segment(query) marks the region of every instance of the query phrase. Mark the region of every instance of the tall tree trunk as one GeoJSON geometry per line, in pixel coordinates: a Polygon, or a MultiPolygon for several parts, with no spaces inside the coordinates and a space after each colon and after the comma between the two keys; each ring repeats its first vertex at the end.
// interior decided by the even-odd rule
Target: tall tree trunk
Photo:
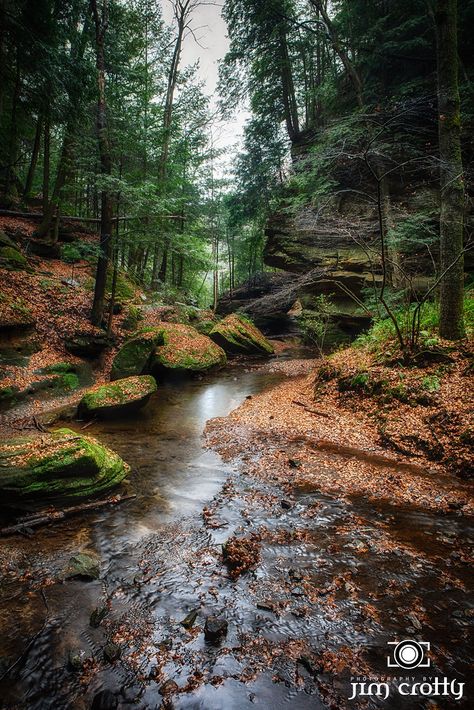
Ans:
{"type": "Polygon", "coordinates": [[[342,46],[332,23],[329,17],[325,4],[322,0],[310,0],[312,6],[321,17],[330,40],[333,49],[335,53],[339,58],[344,67],[351,82],[355,93],[359,108],[364,105],[363,94],[363,86],[362,81],[354,65],[351,61],[347,53],[342,46]]]}
{"type": "MultiPolygon", "coordinates": [[[[182,45],[186,24],[190,13],[194,6],[191,0],[182,0],[173,3],[174,12],[177,23],[177,35],[168,77],[167,92],[165,102],[163,121],[163,139],[160,157],[158,174],[160,191],[164,193],[167,173],[167,167],[171,134],[171,126],[173,110],[174,96],[178,75],[179,64],[181,57],[182,45]]],[[[165,284],[168,262],[168,255],[170,239],[167,233],[164,239],[162,260],[158,274],[158,280],[165,284]]],[[[158,284],[156,278],[152,283],[152,288],[157,288],[158,284]]]]}
{"type": "Polygon", "coordinates": [[[49,124],[47,124],[47,136],[45,132],[45,151],[47,148],[47,158],[45,155],[45,169],[47,172],[47,184],[46,195],[43,184],[43,198],[44,210],[43,219],[36,232],[36,236],[41,238],[46,236],[50,233],[54,216],[58,208],[62,190],[67,180],[73,151],[75,123],[71,123],[66,126],[56,176],[53,192],[50,200],[48,199],[49,187],[49,161],[50,137],[49,124]]]}
{"type": "MultiPolygon", "coordinates": [[[[105,36],[108,23],[108,0],[102,0],[102,6],[100,16],[97,5],[97,0],[91,0],[91,8],[94,20],[96,33],[96,58],[98,93],[97,116],[97,129],[101,168],[101,173],[105,178],[112,174],[112,160],[107,127],[107,109],[105,91],[105,36]]],[[[91,316],[92,324],[99,326],[103,319],[107,272],[111,247],[113,216],[113,198],[107,186],[101,193],[100,248],[97,265],[94,295],[91,316]]]]}
{"type": "Polygon", "coordinates": [[[46,214],[48,208],[49,200],[50,169],[50,123],[49,112],[47,112],[44,124],[43,149],[43,183],[42,194],[43,214],[46,214]]]}
{"type": "Polygon", "coordinates": [[[178,270],[177,285],[179,289],[183,286],[184,272],[184,257],[182,253],[180,253],[178,257],[178,270]]]}
{"type": "MultiPolygon", "coordinates": [[[[74,146],[74,140],[77,124],[77,118],[81,97],[80,92],[76,92],[74,97],[69,96],[69,119],[66,124],[57,170],[55,183],[51,200],[48,200],[48,195],[43,197],[43,209],[44,217],[36,233],[38,237],[43,237],[50,233],[53,218],[59,203],[61,192],[67,180],[74,146]]],[[[86,48],[89,30],[89,21],[86,16],[82,29],[81,34],[77,41],[72,44],[70,52],[71,60],[78,61],[83,57],[86,48]]],[[[50,119],[46,108],[45,133],[45,153],[47,151],[48,188],[46,192],[49,193],[49,156],[50,134],[50,119]]],[[[43,184],[43,196],[45,192],[43,184]]]]}
{"type": "Polygon", "coordinates": [[[30,195],[32,188],[36,167],[40,149],[42,130],[43,132],[43,117],[41,113],[39,113],[37,121],[35,135],[29,169],[25,183],[23,194],[23,196],[26,200],[30,195]]]}
{"type": "Polygon", "coordinates": [[[282,93],[285,115],[285,119],[289,138],[292,142],[296,138],[299,132],[299,122],[297,105],[292,71],[288,48],[286,33],[284,27],[280,26],[280,55],[281,71],[282,93]]]}
{"type": "Polygon", "coordinates": [[[464,277],[463,236],[464,186],[460,138],[461,120],[458,81],[457,24],[457,0],[436,0],[435,17],[437,44],[438,118],[440,165],[440,267],[441,273],[447,272],[440,282],[440,335],[445,338],[454,340],[464,336],[463,307],[463,295],[464,277]]]}
{"type": "Polygon", "coordinates": [[[5,195],[8,199],[17,197],[16,184],[16,174],[15,169],[17,157],[18,145],[18,135],[17,114],[21,88],[20,57],[19,49],[17,47],[16,58],[16,75],[12,103],[10,127],[5,180],[5,195]]]}

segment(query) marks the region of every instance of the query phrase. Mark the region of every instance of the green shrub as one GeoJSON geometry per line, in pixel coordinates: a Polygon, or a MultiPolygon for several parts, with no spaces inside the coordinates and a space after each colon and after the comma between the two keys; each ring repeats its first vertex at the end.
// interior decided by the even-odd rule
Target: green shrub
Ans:
{"type": "Polygon", "coordinates": [[[421,385],[424,390],[431,393],[438,392],[440,389],[440,382],[439,378],[435,375],[430,375],[432,376],[427,376],[423,378],[421,385]]]}
{"type": "Polygon", "coordinates": [[[317,378],[321,381],[327,382],[332,380],[339,376],[340,370],[329,360],[327,360],[319,366],[317,373],[317,378]]]}
{"type": "MultiPolygon", "coordinates": [[[[376,320],[368,332],[358,337],[355,342],[355,346],[365,346],[375,352],[384,350],[389,342],[396,340],[395,326],[389,317],[376,320]]],[[[434,301],[427,301],[421,308],[420,317],[419,346],[426,348],[435,348],[439,343],[438,333],[439,325],[439,304],[434,301]]],[[[469,337],[474,335],[474,291],[467,291],[464,300],[464,310],[466,333],[469,337]]],[[[412,304],[409,308],[395,310],[394,315],[402,332],[406,337],[410,333],[412,318],[416,304],[412,304]]]]}
{"type": "Polygon", "coordinates": [[[82,257],[81,251],[79,247],[74,243],[67,243],[62,245],[61,250],[61,258],[63,262],[70,263],[75,263],[81,261],[82,257]]]}

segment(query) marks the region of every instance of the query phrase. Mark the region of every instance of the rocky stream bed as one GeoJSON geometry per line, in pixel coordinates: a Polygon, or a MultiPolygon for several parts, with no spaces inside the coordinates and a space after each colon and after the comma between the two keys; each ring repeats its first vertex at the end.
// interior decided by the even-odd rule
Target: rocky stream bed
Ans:
{"type": "MultiPolygon", "coordinates": [[[[474,534],[468,517],[459,511],[441,513],[411,506],[395,506],[382,499],[374,503],[361,496],[323,493],[316,485],[291,484],[302,443],[274,439],[249,441],[225,461],[207,445],[202,433],[209,419],[225,416],[247,399],[284,381],[284,362],[293,354],[288,350],[270,365],[252,361],[186,382],[167,382],[152,398],[147,408],[126,419],[94,422],[87,430],[132,465],[131,487],[138,497],[123,504],[39,529],[34,535],[3,539],[1,554],[0,668],[2,708],[27,710],[109,708],[240,710],[246,708],[340,708],[353,707],[436,708],[469,706],[469,690],[459,702],[452,697],[403,697],[396,693],[398,681],[390,682],[390,701],[374,696],[350,700],[354,677],[400,675],[387,668],[388,641],[419,637],[431,644],[429,673],[424,667],[409,671],[410,678],[444,676],[469,684],[468,649],[474,616],[469,604],[470,572],[465,551],[474,534]],[[97,566],[87,580],[67,573],[72,555],[88,554],[97,566]],[[257,474],[263,450],[280,463],[263,476],[257,474]]],[[[293,372],[304,372],[310,364],[294,352],[293,372]]]]}

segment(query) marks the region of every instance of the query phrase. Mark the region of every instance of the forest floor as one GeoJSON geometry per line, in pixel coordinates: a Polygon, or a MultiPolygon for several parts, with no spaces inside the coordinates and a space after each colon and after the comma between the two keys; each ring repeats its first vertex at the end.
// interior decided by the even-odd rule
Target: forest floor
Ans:
{"type": "MultiPolygon", "coordinates": [[[[27,259],[28,270],[12,270],[0,267],[0,328],[2,332],[2,344],[14,357],[0,365],[0,403],[3,393],[18,392],[15,406],[0,412],[0,431],[10,433],[35,426],[33,418],[41,419],[44,413],[65,410],[79,401],[85,387],[109,381],[112,361],[120,346],[137,328],[152,326],[162,321],[178,321],[183,317],[179,307],[154,303],[123,271],[119,271],[116,302],[120,306],[119,312],[113,315],[109,345],[100,356],[90,360],[74,355],[67,349],[66,340],[79,335],[88,338],[103,337],[104,331],[91,325],[90,318],[93,290],[94,269],[86,258],[70,264],[62,258],[41,257],[34,254],[34,232],[38,223],[28,219],[0,216],[0,230],[12,238],[27,259]],[[87,372],[78,385],[70,390],[56,386],[55,377],[47,369],[62,363],[87,372]],[[22,358],[23,350],[27,351],[27,356],[22,358]]],[[[94,245],[98,236],[75,225],[67,230],[70,242],[60,243],[61,249],[77,242],[94,245]]],[[[212,314],[202,310],[203,318],[212,318],[212,314]]],[[[55,418],[46,417],[45,424],[51,424],[55,418]]]]}
{"type": "Polygon", "coordinates": [[[364,496],[370,500],[381,499],[445,512],[459,511],[468,515],[474,512],[473,488],[467,481],[473,471],[472,350],[467,345],[451,352],[448,363],[425,363],[421,366],[383,365],[378,358],[363,348],[349,347],[321,361],[313,361],[311,371],[298,373],[293,362],[280,363],[279,368],[294,376],[275,387],[247,400],[226,418],[211,421],[207,430],[209,441],[226,460],[242,456],[254,475],[264,478],[276,477],[290,492],[294,489],[315,488],[327,493],[364,496]],[[253,455],[257,450],[259,454],[257,461],[253,455]]]}

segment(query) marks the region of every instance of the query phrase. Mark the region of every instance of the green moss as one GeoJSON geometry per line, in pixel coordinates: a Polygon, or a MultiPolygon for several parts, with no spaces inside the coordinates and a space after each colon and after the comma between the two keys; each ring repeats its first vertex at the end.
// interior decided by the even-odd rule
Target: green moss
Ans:
{"type": "Polygon", "coordinates": [[[0,446],[0,489],[5,503],[12,504],[30,500],[40,502],[56,498],[85,497],[102,492],[120,483],[130,470],[117,454],[103,446],[93,438],[80,435],[69,429],[64,428],[38,438],[29,437],[11,440],[0,446]]]}
{"type": "Polygon", "coordinates": [[[365,370],[337,378],[337,384],[339,392],[346,392],[351,391],[369,394],[372,395],[381,393],[386,388],[387,384],[386,380],[381,380],[375,377],[365,370]]]}
{"type": "MultiPolygon", "coordinates": [[[[135,298],[136,292],[136,287],[129,279],[125,272],[119,271],[117,275],[115,291],[115,300],[120,301],[129,301],[135,298]]],[[[107,275],[106,290],[109,297],[111,293],[113,273],[112,269],[109,269],[107,275]]]]}
{"type": "Polygon", "coordinates": [[[23,254],[13,247],[8,246],[0,247],[0,265],[9,270],[26,270],[29,264],[23,254]]]}
{"type": "Polygon", "coordinates": [[[187,372],[185,371],[197,372],[204,371],[216,367],[221,367],[225,365],[227,360],[225,352],[208,337],[199,333],[196,329],[189,325],[164,323],[162,327],[164,331],[164,345],[156,349],[155,367],[162,368],[169,370],[187,372]]]}
{"type": "Polygon", "coordinates": [[[433,375],[424,377],[422,381],[421,386],[424,390],[430,393],[434,393],[440,391],[440,382],[439,378],[435,375],[433,375]]]}
{"type": "Polygon", "coordinates": [[[43,370],[43,372],[49,374],[64,374],[71,373],[75,371],[75,367],[73,364],[66,362],[57,362],[47,366],[43,370]]]}
{"type": "Polygon", "coordinates": [[[78,388],[80,384],[79,379],[75,373],[65,373],[60,379],[59,387],[65,390],[70,391],[74,390],[78,388]]]}
{"type": "Polygon", "coordinates": [[[235,314],[231,314],[214,326],[210,333],[212,340],[229,353],[266,354],[273,354],[274,350],[271,344],[259,330],[253,325],[249,319],[241,315],[235,314]]]}
{"type": "Polygon", "coordinates": [[[200,322],[196,322],[194,326],[199,333],[209,336],[215,326],[216,325],[214,321],[206,320],[200,322]]]}
{"type": "Polygon", "coordinates": [[[79,415],[84,417],[114,415],[137,409],[145,405],[150,397],[157,389],[156,381],[151,375],[141,375],[143,376],[130,377],[97,387],[91,390],[84,395],[79,404],[78,411],[79,415]]]}
{"type": "Polygon", "coordinates": [[[0,327],[9,328],[26,328],[34,325],[35,321],[32,313],[21,297],[12,299],[7,297],[3,302],[2,312],[0,318],[0,327]]]}
{"type": "Polygon", "coordinates": [[[144,318],[143,314],[139,307],[133,305],[129,305],[128,312],[122,323],[123,328],[126,330],[136,330],[139,324],[144,318]]]}
{"type": "Polygon", "coordinates": [[[19,391],[17,387],[8,386],[6,387],[0,388],[0,402],[12,403],[15,399],[19,391]]]}
{"type": "Polygon", "coordinates": [[[387,388],[386,393],[387,400],[395,399],[404,403],[408,403],[410,400],[410,395],[405,384],[400,383],[391,387],[387,388]]]}
{"type": "Polygon", "coordinates": [[[121,347],[114,359],[111,372],[111,379],[115,380],[146,373],[150,370],[156,347],[164,344],[164,331],[159,329],[156,329],[146,332],[144,332],[128,341],[121,347]]]}

